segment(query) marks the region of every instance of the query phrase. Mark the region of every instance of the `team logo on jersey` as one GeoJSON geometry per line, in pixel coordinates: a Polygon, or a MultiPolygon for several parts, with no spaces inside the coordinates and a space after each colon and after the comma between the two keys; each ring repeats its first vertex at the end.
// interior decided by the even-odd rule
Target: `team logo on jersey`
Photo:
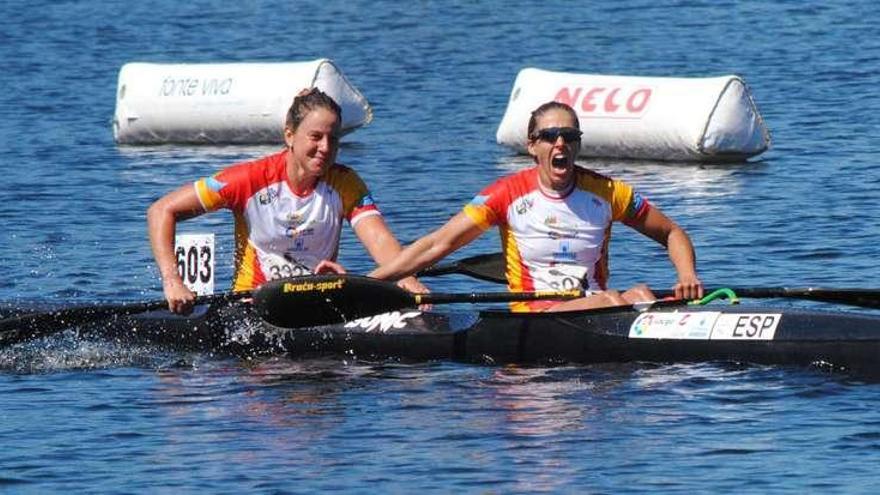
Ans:
{"type": "Polygon", "coordinates": [[[300,252],[306,250],[303,237],[313,236],[316,228],[309,226],[310,224],[302,213],[294,211],[287,215],[287,219],[288,225],[285,231],[285,236],[296,239],[294,251],[300,252]]]}
{"type": "Polygon", "coordinates": [[[303,221],[304,215],[299,212],[290,212],[287,217],[287,221],[290,226],[293,227],[299,226],[303,221]]]}
{"type": "Polygon", "coordinates": [[[257,194],[258,202],[262,205],[267,205],[271,203],[279,197],[280,193],[275,189],[267,189],[257,194]]]}
{"type": "Polygon", "coordinates": [[[289,237],[295,239],[302,239],[302,238],[314,235],[314,227],[303,228],[295,226],[290,226],[286,229],[285,234],[289,237]]]}
{"type": "Polygon", "coordinates": [[[291,253],[303,253],[309,251],[309,246],[306,239],[314,234],[314,228],[308,228],[299,230],[293,229],[287,229],[286,234],[293,240],[293,244],[290,250],[291,253]]]}
{"type": "Polygon", "coordinates": [[[553,252],[553,256],[554,260],[565,261],[576,261],[576,255],[571,249],[570,243],[566,241],[560,243],[560,247],[558,251],[553,252]]]}
{"type": "Polygon", "coordinates": [[[566,238],[576,238],[576,231],[561,223],[559,219],[554,215],[550,215],[544,219],[544,225],[548,228],[547,235],[550,239],[555,240],[566,238]]]}
{"type": "Polygon", "coordinates": [[[305,238],[303,237],[299,237],[294,240],[293,250],[291,251],[296,252],[302,252],[306,250],[305,243],[305,238]]]}
{"type": "Polygon", "coordinates": [[[530,198],[523,198],[515,205],[515,210],[517,214],[522,215],[528,212],[532,208],[534,204],[534,200],[530,198]]]}
{"type": "Polygon", "coordinates": [[[547,235],[551,240],[569,239],[573,239],[577,237],[576,232],[574,231],[568,231],[562,227],[558,227],[555,229],[549,229],[547,235]]]}

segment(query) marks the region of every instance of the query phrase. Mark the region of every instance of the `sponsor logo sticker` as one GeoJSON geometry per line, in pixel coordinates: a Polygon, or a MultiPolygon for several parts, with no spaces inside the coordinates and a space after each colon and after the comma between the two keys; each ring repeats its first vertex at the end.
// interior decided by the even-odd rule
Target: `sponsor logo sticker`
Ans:
{"type": "Polygon", "coordinates": [[[726,314],[721,316],[716,323],[710,339],[727,340],[773,340],[776,329],[783,314],[775,313],[742,313],[740,314],[726,314]]]}
{"type": "Polygon", "coordinates": [[[285,282],[282,286],[282,293],[311,292],[317,292],[334,291],[342,289],[345,284],[345,278],[339,278],[339,279],[314,283],[306,281],[302,282],[285,282]]]}
{"type": "Polygon", "coordinates": [[[714,324],[721,314],[720,312],[647,312],[642,314],[632,323],[629,333],[629,338],[668,339],[697,339],[706,340],[710,338],[714,324]]]}
{"type": "Polygon", "coordinates": [[[719,312],[646,312],[638,316],[630,327],[629,338],[665,339],[738,340],[774,340],[775,332],[782,317],[781,313],[735,313],[723,314],[719,312]]]}
{"type": "Polygon", "coordinates": [[[363,330],[368,333],[377,331],[381,333],[385,333],[393,329],[400,329],[405,328],[407,320],[417,317],[422,313],[417,311],[401,313],[397,311],[391,312],[363,318],[351,321],[345,324],[345,328],[358,328],[363,330]]]}

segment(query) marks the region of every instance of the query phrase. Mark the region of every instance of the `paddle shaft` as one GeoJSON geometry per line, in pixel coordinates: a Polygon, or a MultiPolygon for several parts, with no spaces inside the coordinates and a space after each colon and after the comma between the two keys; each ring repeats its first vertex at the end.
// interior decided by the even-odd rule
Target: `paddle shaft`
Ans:
{"type": "MultiPolygon", "coordinates": [[[[727,287],[739,297],[752,298],[785,298],[809,300],[820,302],[833,303],[869,308],[880,308],[880,290],[876,289],[842,288],[817,288],[813,287],[799,288],[777,287],[727,287]]],[[[667,297],[674,297],[674,291],[668,290],[666,291],[653,291],[660,298],[667,297]]],[[[707,289],[705,293],[710,293],[714,289],[707,289]]]]}
{"type": "Polygon", "coordinates": [[[573,299],[584,296],[584,292],[580,290],[566,290],[564,291],[552,291],[520,292],[516,293],[506,292],[457,293],[442,293],[412,294],[412,301],[413,305],[432,304],[477,303],[511,302],[518,301],[553,300],[573,299]]]}
{"type": "Polygon", "coordinates": [[[462,274],[474,278],[490,282],[506,284],[507,283],[505,271],[505,260],[502,253],[490,253],[470,257],[459,260],[439,263],[426,268],[419,272],[416,276],[440,276],[450,274],[462,274]]]}

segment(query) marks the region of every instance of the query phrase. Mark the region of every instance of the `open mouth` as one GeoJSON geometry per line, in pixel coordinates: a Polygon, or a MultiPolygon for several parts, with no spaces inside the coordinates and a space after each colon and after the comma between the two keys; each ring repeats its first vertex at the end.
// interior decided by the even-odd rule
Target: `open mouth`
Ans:
{"type": "Polygon", "coordinates": [[[566,155],[562,154],[556,154],[551,158],[551,163],[553,167],[558,167],[563,168],[567,166],[568,162],[566,155]]]}

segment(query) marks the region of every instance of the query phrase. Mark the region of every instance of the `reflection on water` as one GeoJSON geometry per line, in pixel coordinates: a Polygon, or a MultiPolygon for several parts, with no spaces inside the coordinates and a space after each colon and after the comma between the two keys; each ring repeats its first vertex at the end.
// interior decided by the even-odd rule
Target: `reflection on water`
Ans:
{"type": "Polygon", "coordinates": [[[370,372],[368,367],[343,365],[340,361],[331,359],[294,361],[274,358],[247,362],[228,360],[202,362],[191,370],[179,369],[164,369],[159,374],[159,382],[153,388],[153,404],[183,423],[208,419],[218,428],[227,431],[227,435],[236,435],[236,429],[225,426],[242,422],[265,425],[278,432],[265,439],[268,447],[274,445],[280,449],[303,449],[321,442],[344,420],[340,396],[348,389],[357,386],[357,381],[370,372]]]}
{"type": "Polygon", "coordinates": [[[566,373],[564,368],[532,368],[516,366],[505,366],[494,370],[490,379],[482,383],[495,394],[498,406],[507,413],[507,425],[513,434],[527,436],[537,436],[552,435],[562,431],[580,429],[590,416],[589,411],[584,410],[585,404],[570,403],[565,399],[569,395],[591,390],[596,384],[589,381],[575,380],[561,381],[554,377],[566,373]]]}

